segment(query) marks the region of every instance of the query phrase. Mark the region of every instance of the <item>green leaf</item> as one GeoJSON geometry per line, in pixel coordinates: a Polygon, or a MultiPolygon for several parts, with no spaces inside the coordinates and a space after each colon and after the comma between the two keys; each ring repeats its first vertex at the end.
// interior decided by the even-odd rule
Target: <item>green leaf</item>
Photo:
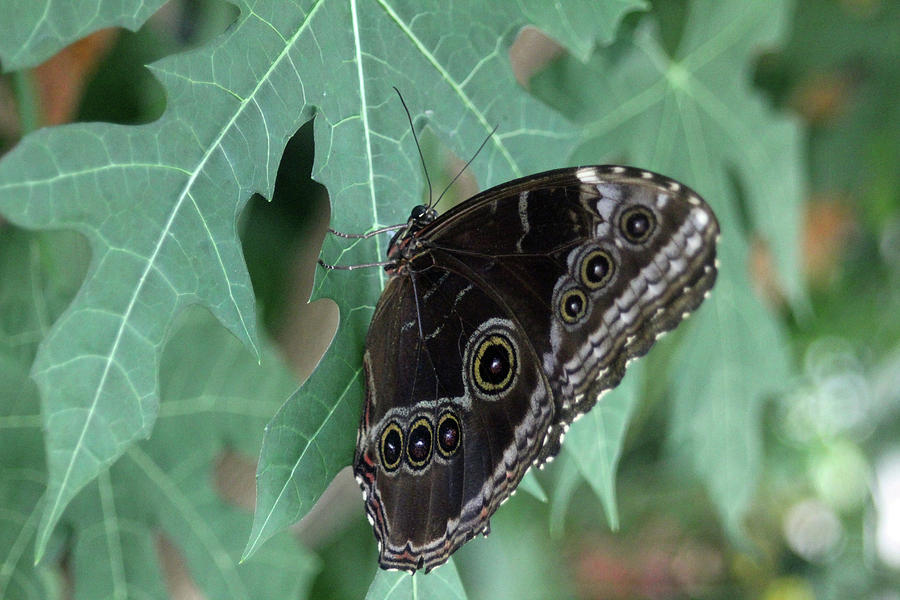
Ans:
{"type": "Polygon", "coordinates": [[[782,38],[791,4],[787,2],[749,3],[732,0],[714,3],[691,2],[680,44],[673,57],[665,54],[649,19],[637,29],[633,39],[583,65],[570,59],[562,61],[549,73],[532,81],[533,89],[551,97],[584,129],[584,140],[575,155],[576,162],[589,163],[608,157],[668,174],[695,188],[714,207],[722,228],[719,281],[691,327],[691,335],[679,349],[678,369],[672,371],[674,391],[672,446],[690,460],[696,473],[704,480],[730,532],[735,533],[758,476],[761,457],[758,418],[763,395],[781,387],[789,368],[786,344],[776,318],[757,300],[747,276],[749,246],[731,174],[740,182],[753,232],[768,241],[776,262],[779,280],[796,305],[804,304],[797,241],[800,237],[802,174],[800,130],[793,122],[773,113],[750,87],[750,70],[757,52],[782,38]]]}
{"type": "Polygon", "coordinates": [[[619,386],[607,394],[586,414],[579,418],[570,428],[563,447],[573,458],[580,471],[602,503],[611,529],[618,530],[619,522],[615,491],[615,479],[617,467],[631,415],[638,401],[643,379],[643,370],[639,363],[631,366],[627,375],[619,386]]]}
{"type": "MultiPolygon", "coordinates": [[[[557,474],[552,489],[552,494],[549,505],[549,530],[551,538],[557,540],[562,538],[565,533],[565,522],[570,502],[578,487],[585,479],[585,475],[574,461],[573,452],[566,451],[555,461],[557,474]]],[[[592,473],[587,476],[592,478],[596,476],[592,473]]]]}
{"type": "MultiPolygon", "coordinates": [[[[187,312],[163,355],[161,377],[163,402],[153,438],[134,447],[75,498],[62,518],[64,525],[47,551],[57,557],[66,543],[75,598],[168,597],[158,564],[157,538],[161,534],[173,542],[186,561],[193,579],[209,598],[256,598],[260,588],[278,598],[297,597],[309,584],[318,563],[285,535],[277,538],[253,562],[236,566],[249,523],[249,514],[227,505],[212,486],[214,466],[226,447],[250,456],[257,450],[262,426],[278,404],[276,399],[294,387],[294,380],[273,354],[263,347],[261,367],[253,356],[203,310],[187,312]]],[[[28,369],[47,327],[74,295],[88,259],[83,238],[70,234],[28,234],[6,225],[0,242],[0,279],[6,284],[0,292],[0,441],[0,598],[59,598],[56,565],[32,566],[33,546],[40,515],[40,499],[46,484],[41,425],[36,385],[28,380],[28,369]]]]}
{"type": "MultiPolygon", "coordinates": [[[[723,278],[715,291],[718,301],[700,310],[685,337],[672,369],[680,376],[674,390],[669,446],[703,481],[727,531],[736,540],[744,540],[742,520],[757,488],[763,460],[762,409],[764,400],[787,381],[790,363],[782,331],[774,325],[762,306],[729,278],[723,278]]],[[[728,258],[739,259],[723,253],[722,262],[728,258]]]]}
{"type": "MultiPolygon", "coordinates": [[[[4,339],[0,347],[0,470],[0,598],[42,599],[61,598],[60,591],[54,583],[53,569],[32,564],[33,547],[32,542],[38,523],[40,501],[45,488],[45,478],[41,437],[34,434],[40,430],[40,417],[35,386],[28,378],[28,364],[15,356],[8,330],[3,330],[4,339]]],[[[0,307],[9,307],[5,298],[0,300],[0,307]]],[[[10,272],[6,269],[1,269],[4,276],[10,272]]]]}
{"type": "Polygon", "coordinates": [[[454,563],[451,559],[450,561],[427,574],[419,572],[414,575],[401,571],[391,571],[379,570],[374,579],[366,595],[366,600],[414,600],[434,598],[438,598],[450,600],[457,599],[461,600],[467,598],[454,563]]]}
{"type": "Polygon", "coordinates": [[[46,484],[46,477],[37,388],[28,375],[36,348],[50,324],[72,297],[80,284],[87,258],[86,244],[76,234],[32,235],[5,225],[0,225],[0,282],[0,392],[0,598],[46,599],[62,597],[62,582],[52,567],[33,564],[33,539],[39,523],[41,500],[46,484]]]}
{"type": "MultiPolygon", "coordinates": [[[[349,365],[343,372],[337,370],[339,364],[331,367],[333,376],[350,382],[350,387],[333,396],[325,377],[313,376],[303,387],[292,394],[266,427],[257,474],[257,499],[253,527],[242,560],[248,558],[270,536],[299,519],[309,511],[338,471],[352,461],[358,415],[358,399],[363,393],[361,382],[349,365]]],[[[328,363],[326,357],[319,369],[328,363]]]]}

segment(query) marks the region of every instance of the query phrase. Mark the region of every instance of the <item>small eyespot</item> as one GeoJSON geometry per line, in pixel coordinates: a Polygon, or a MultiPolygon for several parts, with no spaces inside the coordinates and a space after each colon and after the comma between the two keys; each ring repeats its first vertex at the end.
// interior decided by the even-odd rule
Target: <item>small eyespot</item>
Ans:
{"type": "Polygon", "coordinates": [[[380,455],[382,466],[389,472],[395,470],[399,465],[402,457],[403,443],[403,434],[401,428],[397,423],[392,421],[383,429],[380,439],[380,455]]]}
{"type": "Polygon", "coordinates": [[[588,302],[586,295],[579,288],[572,288],[561,294],[559,298],[559,311],[561,316],[564,321],[571,324],[577,322],[583,318],[587,312],[588,302]]]}
{"type": "Polygon", "coordinates": [[[420,417],[415,420],[410,428],[409,436],[407,446],[407,457],[411,466],[415,468],[422,468],[427,464],[431,456],[433,434],[431,422],[425,417],[420,417]]]}
{"type": "Polygon", "coordinates": [[[505,335],[495,333],[488,336],[481,341],[472,355],[471,378],[477,388],[483,393],[492,395],[501,393],[511,386],[517,367],[517,363],[515,351],[511,342],[505,335]]]}
{"type": "Polygon", "coordinates": [[[635,206],[623,212],[619,220],[619,227],[622,233],[628,241],[634,244],[638,244],[647,240],[652,234],[656,224],[654,215],[650,210],[643,206],[635,206]]]}
{"type": "Polygon", "coordinates": [[[611,257],[605,250],[597,249],[590,252],[582,258],[580,273],[582,283],[590,289],[595,290],[607,284],[613,275],[614,269],[614,265],[611,257]]]}
{"type": "Polygon", "coordinates": [[[437,432],[437,446],[442,456],[449,458],[453,456],[461,445],[462,432],[459,420],[452,412],[445,412],[439,417],[437,432]]]}

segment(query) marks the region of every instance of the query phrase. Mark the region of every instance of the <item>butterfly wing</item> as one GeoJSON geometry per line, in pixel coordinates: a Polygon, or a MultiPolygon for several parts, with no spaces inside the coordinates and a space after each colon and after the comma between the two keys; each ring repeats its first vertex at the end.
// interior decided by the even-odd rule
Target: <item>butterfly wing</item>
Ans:
{"type": "Polygon", "coordinates": [[[720,230],[713,211],[699,195],[679,182],[652,172],[619,166],[597,166],[551,171],[493,188],[449,211],[421,234],[429,243],[465,261],[470,277],[482,279],[493,295],[500,298],[519,319],[551,385],[555,404],[555,421],[539,461],[552,457],[558,450],[562,435],[574,418],[590,409],[604,392],[618,384],[629,361],[646,353],[657,338],[677,325],[704,300],[716,279],[716,244],[720,230]]]}
{"type": "Polygon", "coordinates": [[[672,180],[648,172],[620,167],[586,167],[543,173],[490,189],[454,208],[417,233],[418,248],[411,250],[383,293],[370,326],[365,355],[367,398],[360,428],[355,465],[379,545],[381,566],[411,570],[439,565],[461,544],[486,528],[491,514],[514,490],[529,466],[554,456],[568,423],[595,404],[601,393],[621,381],[627,361],[646,352],[657,337],[674,326],[702,300],[715,281],[715,243],[719,229],[712,211],[694,192],[672,180]]]}
{"type": "Polygon", "coordinates": [[[543,437],[552,421],[553,403],[549,385],[525,333],[504,306],[459,272],[462,265],[450,257],[439,267],[413,263],[418,271],[407,277],[393,277],[383,294],[370,327],[364,362],[368,392],[356,447],[355,472],[363,488],[367,514],[375,530],[382,567],[410,570],[435,567],[476,533],[487,533],[488,521],[500,502],[510,495],[539,452],[543,437]]]}

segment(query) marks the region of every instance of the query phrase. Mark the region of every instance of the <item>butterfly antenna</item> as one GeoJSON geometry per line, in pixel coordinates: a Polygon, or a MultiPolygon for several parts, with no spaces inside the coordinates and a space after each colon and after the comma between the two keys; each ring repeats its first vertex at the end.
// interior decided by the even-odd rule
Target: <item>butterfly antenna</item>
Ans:
{"type": "Polygon", "coordinates": [[[410,127],[413,136],[423,169],[427,184],[429,193],[429,199],[428,206],[431,208],[433,196],[432,184],[429,176],[424,158],[414,127],[410,112],[398,88],[395,85],[393,88],[396,92],[406,113],[410,127]]]}
{"type": "Polygon", "coordinates": [[[457,180],[466,170],[472,163],[487,143],[500,127],[498,123],[485,138],[474,154],[452,179],[441,193],[434,205],[435,207],[445,195],[447,192],[457,180]]]}

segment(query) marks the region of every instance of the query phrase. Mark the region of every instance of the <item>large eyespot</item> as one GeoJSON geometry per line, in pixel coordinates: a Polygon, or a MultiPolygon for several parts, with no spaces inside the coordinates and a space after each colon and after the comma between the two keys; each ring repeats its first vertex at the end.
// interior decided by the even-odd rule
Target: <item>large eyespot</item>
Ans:
{"type": "Polygon", "coordinates": [[[502,393],[511,386],[517,367],[516,354],[512,342],[504,335],[497,333],[492,333],[481,340],[472,355],[471,378],[478,390],[485,394],[493,395],[502,393]]]}
{"type": "Polygon", "coordinates": [[[558,307],[560,315],[564,321],[571,324],[577,322],[583,318],[586,314],[588,306],[588,300],[584,292],[577,288],[572,288],[560,294],[558,307]]]}
{"type": "Polygon", "coordinates": [[[403,434],[401,428],[397,423],[392,421],[383,429],[380,439],[380,453],[381,463],[386,471],[393,471],[398,467],[402,459],[403,441],[403,434]]]}
{"type": "Polygon", "coordinates": [[[629,242],[636,244],[642,243],[648,239],[652,234],[656,224],[654,215],[650,210],[643,206],[634,206],[623,212],[619,220],[619,227],[622,233],[629,242]]]}
{"type": "Polygon", "coordinates": [[[410,430],[407,446],[407,457],[410,464],[413,468],[419,469],[424,467],[428,462],[431,456],[433,434],[431,422],[425,417],[419,417],[413,423],[410,430]]]}
{"type": "Polygon", "coordinates": [[[596,249],[587,253],[583,258],[581,262],[580,277],[583,284],[590,289],[595,290],[607,284],[613,275],[614,269],[614,264],[610,255],[605,251],[601,249],[596,249]]]}
{"type": "Polygon", "coordinates": [[[449,458],[453,456],[461,445],[462,432],[459,420],[453,413],[448,411],[441,415],[438,422],[437,433],[437,446],[442,456],[449,458]]]}

